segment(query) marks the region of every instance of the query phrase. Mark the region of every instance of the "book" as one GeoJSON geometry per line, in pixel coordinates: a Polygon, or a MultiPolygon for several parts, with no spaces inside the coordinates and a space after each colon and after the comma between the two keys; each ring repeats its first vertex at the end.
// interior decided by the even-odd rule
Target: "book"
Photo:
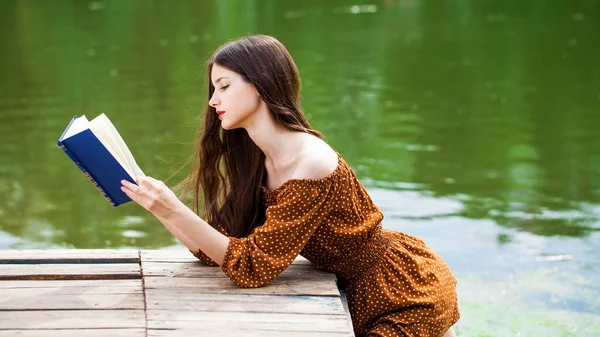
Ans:
{"type": "Polygon", "coordinates": [[[58,140],[57,144],[77,166],[112,205],[116,207],[131,200],[121,189],[121,180],[127,180],[135,184],[138,178],[143,178],[144,174],[137,164],[126,144],[113,124],[105,114],[101,114],[89,122],[85,115],[80,117],[74,116],[58,140]]]}

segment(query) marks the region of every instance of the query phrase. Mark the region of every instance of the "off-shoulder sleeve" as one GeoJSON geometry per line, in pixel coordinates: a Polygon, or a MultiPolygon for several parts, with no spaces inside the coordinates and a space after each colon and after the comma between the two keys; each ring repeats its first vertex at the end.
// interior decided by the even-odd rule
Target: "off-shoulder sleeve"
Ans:
{"type": "Polygon", "coordinates": [[[266,221],[246,238],[235,238],[231,237],[221,269],[235,283],[241,287],[259,287],[272,281],[293,262],[327,214],[333,193],[331,184],[321,183],[316,184],[300,182],[282,191],[278,201],[275,205],[269,206],[266,211],[266,221]]]}
{"type": "MultiPolygon", "coordinates": [[[[190,250],[191,253],[203,263],[210,266],[217,266],[219,265],[215,262],[209,257],[200,249],[196,251],[195,252],[190,250]]],[[[220,225],[218,225],[216,229],[224,235],[229,236],[226,230],[220,225]]]]}

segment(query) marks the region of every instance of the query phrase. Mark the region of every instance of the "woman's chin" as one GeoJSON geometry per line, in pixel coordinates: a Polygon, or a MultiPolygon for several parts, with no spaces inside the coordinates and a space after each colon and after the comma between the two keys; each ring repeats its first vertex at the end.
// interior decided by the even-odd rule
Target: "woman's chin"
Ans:
{"type": "Polygon", "coordinates": [[[223,129],[228,130],[229,128],[229,123],[226,122],[228,121],[223,120],[222,119],[220,124],[223,129]]]}
{"type": "Polygon", "coordinates": [[[232,125],[224,121],[221,122],[221,127],[225,130],[232,130],[237,128],[239,128],[234,125],[232,125]]]}

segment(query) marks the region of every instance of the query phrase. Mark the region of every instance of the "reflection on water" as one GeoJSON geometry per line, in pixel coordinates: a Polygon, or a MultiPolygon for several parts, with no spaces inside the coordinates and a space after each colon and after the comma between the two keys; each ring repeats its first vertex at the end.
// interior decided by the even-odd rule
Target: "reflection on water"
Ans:
{"type": "Polygon", "coordinates": [[[37,247],[109,248],[122,247],[158,248],[177,244],[160,223],[132,203],[112,209],[54,143],[73,115],[106,113],[117,126],[144,171],[162,180],[170,176],[191,154],[193,133],[206,101],[204,63],[215,47],[234,37],[255,32],[275,35],[287,46],[297,62],[303,81],[303,106],[314,127],[323,131],[329,143],[350,163],[386,214],[384,225],[422,237],[446,259],[459,278],[464,319],[459,326],[466,335],[485,335],[491,331],[511,333],[584,336],[600,327],[594,322],[600,309],[598,279],[600,233],[600,75],[598,65],[599,5],[592,1],[456,1],[451,4],[432,1],[386,0],[366,3],[337,0],[320,3],[276,1],[118,1],[60,2],[7,0],[0,4],[0,248],[37,247]],[[495,319],[473,318],[486,311],[495,319]]]}

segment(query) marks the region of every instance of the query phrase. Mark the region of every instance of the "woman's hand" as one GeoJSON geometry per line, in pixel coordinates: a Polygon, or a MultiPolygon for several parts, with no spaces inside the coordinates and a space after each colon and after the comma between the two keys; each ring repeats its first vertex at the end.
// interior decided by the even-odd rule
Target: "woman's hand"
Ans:
{"type": "Polygon", "coordinates": [[[194,252],[201,250],[214,261],[219,264],[223,263],[229,242],[229,238],[208,224],[177,198],[175,194],[162,182],[150,177],[145,177],[138,180],[138,185],[122,180],[122,190],[134,201],[149,211],[180,241],[191,251],[194,252]]]}
{"type": "Polygon", "coordinates": [[[186,207],[164,183],[151,177],[146,176],[138,179],[138,186],[128,181],[124,180],[120,181],[123,185],[121,188],[127,196],[153,214],[162,222],[163,220],[167,220],[177,213],[182,207],[186,207]]]}

